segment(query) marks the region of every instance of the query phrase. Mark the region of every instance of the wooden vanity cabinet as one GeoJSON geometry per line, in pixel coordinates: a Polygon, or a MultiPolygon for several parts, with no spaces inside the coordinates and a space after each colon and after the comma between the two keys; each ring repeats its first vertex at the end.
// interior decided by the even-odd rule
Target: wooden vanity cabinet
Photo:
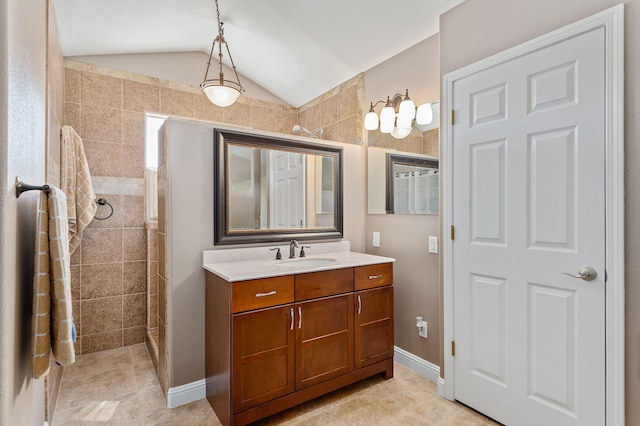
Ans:
{"type": "Polygon", "coordinates": [[[376,374],[384,374],[387,379],[393,377],[393,308],[392,263],[382,268],[376,265],[316,272],[230,283],[210,272],[206,273],[205,367],[207,380],[207,398],[223,425],[245,425],[376,374]]]}

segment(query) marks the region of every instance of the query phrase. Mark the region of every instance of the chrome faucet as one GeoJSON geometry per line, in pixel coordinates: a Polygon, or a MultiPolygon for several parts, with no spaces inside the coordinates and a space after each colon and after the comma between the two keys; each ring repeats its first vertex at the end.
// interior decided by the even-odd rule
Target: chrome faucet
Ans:
{"type": "Polygon", "coordinates": [[[295,240],[291,240],[290,243],[290,253],[289,258],[295,258],[295,248],[299,248],[299,245],[297,241],[295,240]]]}

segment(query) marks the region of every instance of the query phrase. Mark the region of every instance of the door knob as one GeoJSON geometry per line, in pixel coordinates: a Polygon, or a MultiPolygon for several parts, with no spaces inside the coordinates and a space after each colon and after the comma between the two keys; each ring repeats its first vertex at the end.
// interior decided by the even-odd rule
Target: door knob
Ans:
{"type": "Polygon", "coordinates": [[[565,272],[560,272],[559,274],[570,276],[570,277],[583,279],[585,281],[590,281],[594,280],[597,276],[597,271],[593,268],[588,266],[584,266],[586,267],[583,267],[579,270],[577,275],[565,272]]]}

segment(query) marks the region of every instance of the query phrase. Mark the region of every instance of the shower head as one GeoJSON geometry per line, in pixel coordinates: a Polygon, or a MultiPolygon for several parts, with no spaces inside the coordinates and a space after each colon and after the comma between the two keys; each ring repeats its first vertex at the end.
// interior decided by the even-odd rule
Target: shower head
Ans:
{"type": "Polygon", "coordinates": [[[302,133],[306,135],[307,136],[314,138],[319,138],[319,136],[323,135],[323,129],[321,128],[311,131],[297,124],[293,126],[292,131],[295,133],[302,133]]]}

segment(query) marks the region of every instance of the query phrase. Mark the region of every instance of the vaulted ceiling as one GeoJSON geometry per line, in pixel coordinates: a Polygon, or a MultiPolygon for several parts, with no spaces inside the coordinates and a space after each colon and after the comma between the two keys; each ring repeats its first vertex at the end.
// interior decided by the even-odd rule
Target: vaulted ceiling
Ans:
{"type": "MultiPolygon", "coordinates": [[[[439,15],[465,0],[218,0],[226,38],[239,73],[245,76],[293,106],[300,106],[361,72],[365,71],[438,32],[439,15]]],[[[63,54],[69,56],[197,51],[209,53],[217,29],[214,0],[54,0],[63,54]]]]}

